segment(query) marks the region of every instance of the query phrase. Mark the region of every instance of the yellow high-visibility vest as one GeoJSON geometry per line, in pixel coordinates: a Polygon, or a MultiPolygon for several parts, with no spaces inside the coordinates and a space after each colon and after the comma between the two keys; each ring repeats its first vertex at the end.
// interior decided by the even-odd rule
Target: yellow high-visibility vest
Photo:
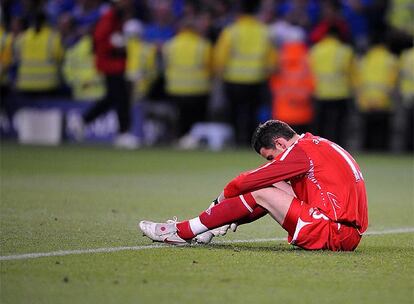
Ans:
{"type": "Polygon", "coordinates": [[[19,62],[17,74],[17,88],[21,90],[32,91],[36,91],[51,90],[57,88],[59,84],[59,74],[58,76],[59,64],[63,55],[63,51],[59,34],[54,31],[47,26],[43,26],[38,33],[32,28],[27,29],[19,38],[17,42],[17,54],[19,62]]]}
{"type": "Polygon", "coordinates": [[[398,73],[398,62],[396,57],[383,46],[376,46],[372,48],[363,56],[358,64],[356,79],[356,83],[357,103],[361,111],[367,111],[376,110],[387,111],[391,110],[393,106],[391,96],[396,84],[398,73]]]}
{"type": "Polygon", "coordinates": [[[207,94],[210,89],[211,64],[212,48],[210,42],[194,32],[189,30],[184,30],[167,42],[163,51],[165,65],[166,69],[165,73],[166,79],[166,91],[171,94],[176,95],[198,95],[207,94]]]}
{"type": "Polygon", "coordinates": [[[12,57],[13,40],[12,35],[6,32],[3,27],[0,27],[0,83],[5,85],[8,81],[8,70],[12,62],[13,56],[12,57]]]}
{"type": "Polygon", "coordinates": [[[149,89],[157,74],[156,57],[156,46],[136,38],[130,38],[127,43],[127,51],[126,74],[127,79],[133,83],[133,95],[134,99],[140,99],[147,94],[149,89]]]}
{"type": "Polygon", "coordinates": [[[414,25],[413,21],[414,17],[414,4],[412,0],[392,0],[389,6],[388,15],[388,22],[394,27],[404,31],[411,35],[414,35],[414,25]]]}
{"type": "Polygon", "coordinates": [[[353,53],[352,49],[333,37],[328,36],[312,47],[310,52],[311,66],[315,79],[315,91],[314,95],[319,99],[343,99],[351,97],[351,89],[352,85],[351,80],[352,71],[353,53]]]}
{"type": "Polygon", "coordinates": [[[92,39],[89,35],[85,35],[75,44],[66,51],[63,66],[63,73],[65,80],[72,89],[72,95],[75,100],[86,101],[94,101],[100,99],[105,95],[105,89],[103,77],[97,70],[95,66],[93,51],[92,39]]]}
{"type": "Polygon", "coordinates": [[[268,78],[275,65],[276,55],[270,40],[267,28],[265,25],[254,18],[249,16],[242,16],[234,23],[223,30],[217,42],[214,53],[215,69],[218,74],[226,81],[234,83],[247,84],[252,84],[264,81],[268,78]]]}
{"type": "Polygon", "coordinates": [[[404,101],[408,102],[411,98],[411,102],[413,102],[414,96],[414,47],[408,50],[404,51],[401,55],[400,60],[400,80],[399,87],[401,95],[404,97],[404,101]]]}

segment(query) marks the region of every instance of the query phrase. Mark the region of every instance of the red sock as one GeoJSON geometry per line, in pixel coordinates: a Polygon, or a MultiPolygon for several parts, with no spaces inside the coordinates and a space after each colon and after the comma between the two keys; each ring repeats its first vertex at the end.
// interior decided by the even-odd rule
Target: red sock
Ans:
{"type": "Polygon", "coordinates": [[[258,205],[254,208],[254,209],[252,213],[251,213],[247,216],[237,221],[237,225],[240,225],[252,222],[268,214],[268,211],[262,207],[258,205]]]}
{"type": "Polygon", "coordinates": [[[232,223],[249,216],[256,209],[257,205],[251,193],[246,194],[236,197],[227,199],[201,213],[199,217],[186,221],[181,222],[176,225],[178,231],[177,234],[184,239],[190,239],[203,232],[228,224],[232,223]]]}

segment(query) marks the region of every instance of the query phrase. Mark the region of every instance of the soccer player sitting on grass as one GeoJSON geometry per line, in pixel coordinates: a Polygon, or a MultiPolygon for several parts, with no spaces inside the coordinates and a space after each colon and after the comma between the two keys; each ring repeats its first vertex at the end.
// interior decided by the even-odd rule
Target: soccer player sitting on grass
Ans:
{"type": "Polygon", "coordinates": [[[170,221],[163,223],[156,223],[149,221],[140,221],[139,226],[143,233],[152,240],[177,245],[189,243],[193,241],[206,243],[210,241],[213,235],[224,235],[229,228],[254,221],[269,213],[288,233],[288,241],[292,244],[308,250],[326,249],[336,251],[353,251],[359,244],[362,234],[366,231],[368,224],[366,189],[363,177],[358,165],[349,153],[335,143],[309,133],[299,135],[288,125],[282,121],[270,120],[257,127],[252,138],[252,147],[268,162],[254,170],[243,173],[228,183],[224,190],[211,206],[197,217],[182,222],[170,221]]]}

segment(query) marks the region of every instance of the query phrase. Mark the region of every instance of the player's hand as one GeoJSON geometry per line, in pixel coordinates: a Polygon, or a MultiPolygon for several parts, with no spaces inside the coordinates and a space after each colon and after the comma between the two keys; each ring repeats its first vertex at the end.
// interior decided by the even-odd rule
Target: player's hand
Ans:
{"type": "Polygon", "coordinates": [[[226,225],[224,225],[220,227],[216,228],[212,230],[210,230],[213,235],[216,236],[222,236],[226,235],[227,232],[230,227],[230,225],[228,224],[226,225]]]}
{"type": "Polygon", "coordinates": [[[209,230],[196,236],[192,241],[198,244],[209,244],[213,238],[214,237],[220,236],[224,236],[227,232],[230,226],[231,225],[226,225],[222,226],[212,230],[209,230]]]}

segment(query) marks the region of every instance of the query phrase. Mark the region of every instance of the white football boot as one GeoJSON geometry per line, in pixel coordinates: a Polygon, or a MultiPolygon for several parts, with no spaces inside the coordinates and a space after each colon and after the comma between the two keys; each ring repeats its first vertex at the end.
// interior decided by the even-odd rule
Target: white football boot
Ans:
{"type": "Polygon", "coordinates": [[[149,221],[144,220],[139,223],[139,227],[143,234],[155,242],[163,242],[168,244],[177,245],[186,245],[191,242],[185,240],[178,236],[177,231],[176,224],[176,220],[169,220],[165,223],[157,223],[149,221]]]}

